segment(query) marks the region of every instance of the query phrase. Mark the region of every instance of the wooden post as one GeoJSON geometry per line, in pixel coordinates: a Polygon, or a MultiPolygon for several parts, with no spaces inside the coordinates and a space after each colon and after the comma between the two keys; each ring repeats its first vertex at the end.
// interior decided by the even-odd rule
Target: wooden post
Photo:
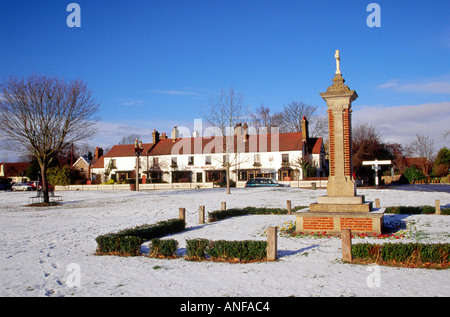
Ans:
{"type": "Polygon", "coordinates": [[[287,200],[287,209],[289,216],[291,213],[291,201],[289,200],[287,200]]]}
{"type": "Polygon", "coordinates": [[[275,261],[277,258],[277,227],[269,227],[267,231],[267,260],[270,261],[275,261]]]}
{"type": "Polygon", "coordinates": [[[226,202],[221,202],[221,210],[226,210],[226,202]]]}
{"type": "Polygon", "coordinates": [[[381,199],[377,198],[375,200],[375,206],[376,208],[380,208],[380,200],[381,199]]]}
{"type": "Polygon", "coordinates": [[[342,260],[345,262],[350,262],[352,261],[351,248],[351,230],[349,229],[342,229],[341,233],[342,247],[342,260]]]}
{"type": "Polygon", "coordinates": [[[179,208],[179,219],[184,220],[186,220],[186,212],[185,208],[179,208]]]}
{"type": "Polygon", "coordinates": [[[437,215],[441,215],[440,200],[435,200],[435,212],[437,215]]]}
{"type": "Polygon", "coordinates": [[[200,206],[199,209],[199,222],[200,224],[204,224],[205,222],[205,206],[200,206]]]}

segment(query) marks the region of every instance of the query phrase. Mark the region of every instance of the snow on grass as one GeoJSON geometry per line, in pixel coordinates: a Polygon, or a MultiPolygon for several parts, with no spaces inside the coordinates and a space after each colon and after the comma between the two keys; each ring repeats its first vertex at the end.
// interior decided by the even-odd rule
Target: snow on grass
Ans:
{"type": "MultiPolygon", "coordinates": [[[[197,207],[204,205],[207,212],[220,209],[220,203],[225,200],[229,209],[249,206],[286,208],[286,200],[292,200],[292,206],[304,206],[317,201],[317,196],[326,195],[325,189],[314,190],[289,188],[275,189],[254,188],[250,189],[238,188],[228,196],[224,189],[148,191],[76,191],[58,192],[63,198],[63,204],[55,208],[25,207],[32,192],[0,192],[0,277],[1,283],[0,296],[236,296],[450,296],[450,270],[439,270],[380,267],[380,286],[370,287],[368,280],[372,271],[367,266],[341,263],[341,242],[339,238],[297,238],[278,236],[278,261],[243,264],[186,261],[182,258],[170,260],[155,259],[144,256],[134,257],[94,256],[97,245],[95,239],[98,235],[178,217],[178,208],[186,208],[187,226],[186,231],[169,236],[179,242],[179,254],[184,255],[187,239],[198,238],[236,240],[265,240],[264,231],[270,226],[281,226],[296,219],[291,215],[256,215],[236,217],[199,225],[197,207]],[[79,286],[73,286],[73,264],[80,269],[79,286]]],[[[385,222],[394,223],[414,233],[401,241],[450,242],[450,216],[426,215],[385,215],[385,222]]],[[[380,197],[382,207],[405,205],[409,206],[434,205],[436,198],[446,207],[450,202],[450,194],[445,192],[392,189],[359,189],[358,194],[365,195],[368,202],[380,197]]],[[[354,239],[354,243],[373,242],[374,238],[354,239]]],[[[144,253],[148,252],[149,241],[141,245],[144,253]]]]}

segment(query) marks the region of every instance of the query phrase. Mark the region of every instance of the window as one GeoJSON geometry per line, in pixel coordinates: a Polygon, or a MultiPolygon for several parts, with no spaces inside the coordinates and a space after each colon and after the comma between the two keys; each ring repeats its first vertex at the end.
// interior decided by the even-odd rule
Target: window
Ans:
{"type": "Polygon", "coordinates": [[[171,160],[171,167],[177,167],[177,158],[176,157],[172,157],[171,160]]]}
{"type": "Polygon", "coordinates": [[[196,181],[199,183],[203,182],[203,176],[201,172],[197,172],[199,173],[196,173],[196,181]]]}
{"type": "Polygon", "coordinates": [[[111,161],[111,167],[112,169],[116,169],[117,168],[116,165],[116,159],[111,159],[110,163],[111,161]]]}
{"type": "Polygon", "coordinates": [[[153,166],[155,167],[159,166],[159,158],[157,157],[153,157],[153,166]]]}
{"type": "Polygon", "coordinates": [[[284,164],[288,164],[289,162],[289,154],[282,154],[282,163],[284,164]]]}
{"type": "Polygon", "coordinates": [[[194,156],[189,156],[188,159],[188,165],[190,166],[194,165],[194,156]]]}
{"type": "Polygon", "coordinates": [[[255,154],[254,157],[254,165],[261,165],[260,159],[260,155],[259,154],[255,154]]]}
{"type": "Polygon", "coordinates": [[[209,155],[205,157],[205,165],[211,165],[211,155],[210,157],[209,155]]]}

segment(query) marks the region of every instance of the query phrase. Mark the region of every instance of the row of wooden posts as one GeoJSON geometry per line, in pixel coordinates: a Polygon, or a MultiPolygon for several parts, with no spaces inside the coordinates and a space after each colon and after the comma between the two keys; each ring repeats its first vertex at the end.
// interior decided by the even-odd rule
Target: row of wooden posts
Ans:
{"type": "MultiPolygon", "coordinates": [[[[267,234],[267,261],[275,261],[277,258],[277,227],[268,227],[267,234]]],[[[342,260],[345,262],[351,262],[352,258],[351,253],[351,229],[344,229],[341,231],[342,251],[342,260]]],[[[204,225],[205,221],[205,206],[199,206],[199,223],[204,225]]],[[[186,219],[186,208],[179,208],[179,219],[186,219]]],[[[441,215],[440,200],[435,200],[436,215],[441,215]]],[[[291,201],[287,199],[287,206],[288,214],[291,214],[291,201]]],[[[375,200],[375,207],[380,209],[380,201],[377,197],[375,200]]],[[[221,210],[226,210],[226,202],[221,202],[221,210]]]]}

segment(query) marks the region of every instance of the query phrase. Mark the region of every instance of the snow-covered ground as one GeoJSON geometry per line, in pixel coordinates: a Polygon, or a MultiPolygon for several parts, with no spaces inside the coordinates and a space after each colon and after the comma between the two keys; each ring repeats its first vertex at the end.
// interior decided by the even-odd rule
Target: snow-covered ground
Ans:
{"type": "MultiPolygon", "coordinates": [[[[153,259],[145,256],[133,257],[95,256],[96,236],[143,224],[178,218],[178,209],[183,206],[187,211],[187,230],[170,237],[177,239],[180,245],[179,253],[183,255],[186,239],[199,238],[237,240],[266,238],[263,234],[267,227],[281,225],[296,218],[291,215],[265,215],[245,216],[199,225],[197,209],[204,204],[206,211],[219,210],[221,201],[226,201],[228,208],[251,206],[286,207],[286,201],[291,200],[293,206],[304,205],[317,201],[317,196],[327,194],[325,189],[314,190],[289,188],[276,189],[240,188],[227,195],[224,189],[149,191],[96,191],[58,192],[63,198],[62,206],[47,208],[25,207],[31,192],[0,192],[0,296],[201,296],[400,296],[450,296],[450,270],[414,269],[343,264],[341,260],[341,241],[337,238],[320,239],[278,237],[278,261],[244,264],[187,261],[182,258],[170,260],[153,259]]],[[[366,195],[366,200],[380,199],[382,207],[398,205],[434,205],[436,199],[440,200],[442,206],[450,207],[450,193],[429,190],[425,187],[414,187],[425,191],[406,190],[402,189],[359,189],[358,194],[366,195]]],[[[426,215],[401,216],[385,215],[385,222],[411,222],[416,233],[412,239],[401,241],[450,242],[450,216],[426,215]]],[[[353,240],[354,243],[383,241],[367,238],[353,240]]],[[[143,252],[148,251],[148,242],[142,246],[143,252]]]]}

